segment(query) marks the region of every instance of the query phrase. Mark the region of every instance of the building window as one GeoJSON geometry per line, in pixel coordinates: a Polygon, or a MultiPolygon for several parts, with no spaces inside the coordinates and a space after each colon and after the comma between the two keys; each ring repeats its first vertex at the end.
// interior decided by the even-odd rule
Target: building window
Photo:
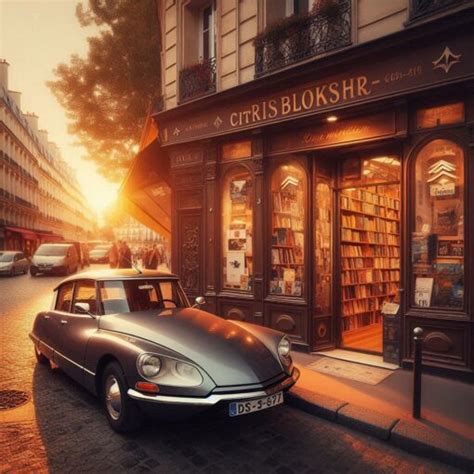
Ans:
{"type": "Polygon", "coordinates": [[[413,268],[413,302],[416,307],[455,308],[461,309],[464,304],[464,159],[463,150],[456,144],[448,140],[436,139],[424,146],[417,155],[415,166],[415,204],[414,229],[411,240],[411,257],[413,268]]]}
{"type": "Polygon", "coordinates": [[[204,60],[208,60],[215,57],[215,47],[214,24],[214,17],[213,8],[211,4],[202,10],[201,17],[201,58],[204,60]]]}
{"type": "Polygon", "coordinates": [[[271,185],[272,220],[271,247],[271,275],[269,292],[273,294],[302,297],[304,290],[303,286],[304,278],[304,261],[305,239],[304,231],[306,200],[306,175],[300,166],[293,164],[286,164],[278,167],[273,174],[271,185]]]}
{"type": "Polygon", "coordinates": [[[252,291],[253,261],[252,243],[253,229],[253,184],[251,174],[245,169],[240,167],[228,172],[223,182],[222,205],[222,244],[223,266],[223,288],[247,291],[252,291]]]}

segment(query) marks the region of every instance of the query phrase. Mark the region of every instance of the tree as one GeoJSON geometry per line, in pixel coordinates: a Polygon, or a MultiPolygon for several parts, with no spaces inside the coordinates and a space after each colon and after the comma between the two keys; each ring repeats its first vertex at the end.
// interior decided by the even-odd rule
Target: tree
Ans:
{"type": "Polygon", "coordinates": [[[87,150],[85,158],[96,163],[99,172],[112,181],[118,181],[123,177],[136,150],[148,108],[160,94],[161,73],[160,68],[160,30],[156,0],[89,0],[87,8],[81,1],[76,8],[76,15],[82,27],[97,25],[100,30],[98,36],[88,38],[89,50],[86,59],[72,54],[69,64],[60,63],[54,71],[56,79],[47,83],[65,110],[69,121],[69,131],[77,137],[77,142],[87,150]]]}

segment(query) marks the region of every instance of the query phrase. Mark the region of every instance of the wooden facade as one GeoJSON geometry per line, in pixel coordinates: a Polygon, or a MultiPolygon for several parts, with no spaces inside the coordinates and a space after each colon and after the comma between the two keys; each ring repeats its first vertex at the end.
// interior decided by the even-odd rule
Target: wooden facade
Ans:
{"type": "MultiPolygon", "coordinates": [[[[343,241],[341,234],[345,175],[350,180],[349,159],[359,159],[364,165],[369,159],[382,157],[399,166],[399,178],[382,183],[384,190],[398,192],[399,208],[390,207],[397,230],[399,269],[396,300],[400,303],[397,358],[400,365],[411,364],[413,328],[424,328],[424,363],[438,371],[472,378],[474,367],[474,291],[471,274],[474,268],[474,146],[474,21],[472,12],[452,17],[449,22],[438,21],[395,34],[331,56],[288,69],[217,94],[213,94],[155,115],[161,137],[161,148],[169,158],[172,196],[172,264],[190,298],[205,295],[206,309],[227,318],[265,325],[288,333],[299,350],[312,351],[348,346],[343,339],[343,303],[346,299],[342,282],[343,241]],[[442,251],[448,256],[457,243],[458,260],[432,260],[438,271],[456,268],[461,272],[454,296],[447,303],[422,305],[413,296],[421,284],[429,282],[430,269],[421,269],[414,240],[419,237],[417,206],[423,192],[416,175],[420,152],[436,140],[455,145],[463,171],[455,184],[437,185],[436,193],[456,193],[462,215],[457,241],[454,236],[443,240],[442,251]],[[275,239],[275,200],[279,197],[272,188],[274,175],[286,166],[297,171],[293,184],[304,209],[291,211],[298,213],[299,253],[285,276],[283,290],[275,261],[286,258],[289,246],[275,239]],[[246,266],[239,284],[229,272],[228,262],[226,216],[229,176],[245,176],[246,189],[233,192],[240,199],[245,193],[247,230],[234,226],[236,257],[236,265],[246,266]],[[318,199],[318,189],[329,190],[327,232],[331,237],[326,279],[320,279],[321,267],[316,250],[322,206],[318,199]],[[323,290],[327,293],[327,305],[318,301],[323,290]]],[[[435,234],[430,223],[422,232],[435,234]]]]}

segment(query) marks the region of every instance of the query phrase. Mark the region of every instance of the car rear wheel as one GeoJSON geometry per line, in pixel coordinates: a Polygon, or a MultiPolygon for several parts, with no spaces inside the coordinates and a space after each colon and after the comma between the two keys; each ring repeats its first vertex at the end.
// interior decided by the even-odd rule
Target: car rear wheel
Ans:
{"type": "Polygon", "coordinates": [[[41,353],[36,344],[34,344],[34,349],[37,362],[43,365],[49,364],[49,359],[41,353]]]}
{"type": "Polygon", "coordinates": [[[141,426],[142,418],[138,407],[133,400],[130,399],[127,394],[127,384],[121,366],[116,362],[111,362],[106,367],[102,376],[102,396],[106,414],[109,424],[115,431],[124,433],[135,431],[141,426]]]}

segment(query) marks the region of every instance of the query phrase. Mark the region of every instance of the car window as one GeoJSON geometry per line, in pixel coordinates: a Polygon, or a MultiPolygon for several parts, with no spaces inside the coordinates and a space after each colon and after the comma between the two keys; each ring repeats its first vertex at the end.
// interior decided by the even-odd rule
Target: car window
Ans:
{"type": "Polygon", "coordinates": [[[60,287],[57,300],[55,309],[59,311],[70,312],[71,310],[71,305],[73,289],[73,282],[69,282],[64,284],[60,287]]]}
{"type": "Polygon", "coordinates": [[[103,314],[125,313],[168,308],[183,307],[187,307],[187,302],[179,287],[177,281],[162,281],[155,279],[146,280],[132,279],[134,280],[112,281],[108,281],[100,282],[100,290],[103,314]]]}
{"type": "Polygon", "coordinates": [[[85,280],[77,282],[76,285],[74,299],[74,303],[72,308],[72,312],[76,313],[74,306],[77,303],[88,303],[90,307],[90,313],[95,314],[97,309],[96,300],[96,295],[95,282],[92,280],[85,280]]]}

